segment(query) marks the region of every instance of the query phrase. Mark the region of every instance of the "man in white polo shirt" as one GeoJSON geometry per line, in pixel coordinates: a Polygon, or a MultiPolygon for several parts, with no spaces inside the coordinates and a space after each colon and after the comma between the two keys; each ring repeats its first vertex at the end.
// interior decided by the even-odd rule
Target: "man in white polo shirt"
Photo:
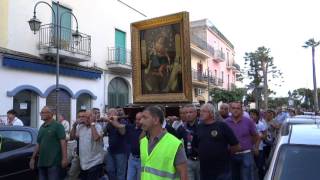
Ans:
{"type": "Polygon", "coordinates": [[[7,114],[7,123],[6,121],[5,125],[12,126],[24,126],[23,122],[19,119],[16,117],[16,113],[17,114],[15,110],[12,109],[8,111],[7,114]]]}
{"type": "Polygon", "coordinates": [[[99,124],[95,123],[95,116],[92,111],[88,111],[83,114],[84,115],[83,122],[76,122],[77,124],[73,126],[70,137],[71,139],[78,138],[79,140],[79,154],[81,171],[80,174],[80,180],[98,180],[102,172],[102,166],[104,154],[103,153],[103,143],[102,139],[103,135],[102,127],[99,124]]]}

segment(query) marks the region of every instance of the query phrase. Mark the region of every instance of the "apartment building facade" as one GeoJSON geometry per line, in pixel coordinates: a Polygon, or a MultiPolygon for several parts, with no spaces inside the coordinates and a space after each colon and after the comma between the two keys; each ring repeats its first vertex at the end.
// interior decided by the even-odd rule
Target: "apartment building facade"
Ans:
{"type": "Polygon", "coordinates": [[[132,71],[130,50],[130,22],[142,20],[146,18],[118,1],[80,0],[76,1],[70,0],[53,1],[47,0],[36,7],[36,18],[42,22],[40,30],[35,33],[31,31],[28,22],[33,16],[34,7],[38,0],[22,1],[0,0],[0,7],[0,81],[1,85],[0,92],[0,118],[5,118],[6,112],[10,109],[16,110],[26,126],[39,127],[41,123],[39,113],[42,107],[46,105],[55,108],[56,88],[56,45],[60,44],[59,53],[60,61],[59,92],[60,112],[69,120],[75,120],[77,111],[81,109],[88,109],[94,107],[99,108],[102,112],[108,107],[122,106],[132,102],[132,82],[131,71],[132,71]],[[60,38],[58,38],[55,23],[57,19],[53,14],[57,14],[60,22],[59,30],[60,38]],[[77,27],[81,38],[78,42],[73,35],[76,33],[77,27]],[[122,17],[118,14],[127,14],[122,17]],[[46,6],[45,3],[53,7],[46,6]]]}
{"type": "Polygon", "coordinates": [[[206,18],[201,20],[193,21],[190,24],[191,53],[193,96],[193,103],[203,103],[212,100],[209,94],[210,89],[215,88],[221,88],[226,90],[230,90],[235,88],[236,76],[237,73],[240,73],[240,68],[238,64],[237,65],[234,58],[235,56],[235,52],[233,44],[206,18]]]}

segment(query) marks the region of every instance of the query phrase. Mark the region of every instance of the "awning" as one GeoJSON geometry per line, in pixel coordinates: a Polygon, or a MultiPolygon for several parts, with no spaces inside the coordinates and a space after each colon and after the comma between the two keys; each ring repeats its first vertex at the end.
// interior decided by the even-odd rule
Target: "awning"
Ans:
{"type": "MultiPolygon", "coordinates": [[[[55,74],[56,72],[56,65],[52,64],[47,64],[39,62],[34,62],[26,60],[13,56],[8,56],[4,55],[3,58],[2,65],[8,67],[18,69],[30,70],[33,71],[47,73],[55,74]]],[[[96,79],[101,78],[101,76],[102,72],[88,69],[87,70],[74,68],[60,66],[60,73],[61,75],[77,77],[91,79],[96,79]]]]}

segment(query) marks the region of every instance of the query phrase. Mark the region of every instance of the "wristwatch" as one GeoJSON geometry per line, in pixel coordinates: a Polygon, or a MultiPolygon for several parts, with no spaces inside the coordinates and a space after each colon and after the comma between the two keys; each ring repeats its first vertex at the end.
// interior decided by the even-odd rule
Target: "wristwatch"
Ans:
{"type": "Polygon", "coordinates": [[[95,126],[95,124],[97,123],[93,122],[89,125],[94,126],[95,126]]]}

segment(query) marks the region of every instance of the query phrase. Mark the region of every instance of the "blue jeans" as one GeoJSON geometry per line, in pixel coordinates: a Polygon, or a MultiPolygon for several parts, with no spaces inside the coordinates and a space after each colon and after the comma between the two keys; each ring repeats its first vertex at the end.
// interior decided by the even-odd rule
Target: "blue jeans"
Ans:
{"type": "Polygon", "coordinates": [[[134,156],[130,155],[128,163],[127,178],[127,180],[140,180],[141,172],[141,162],[140,158],[132,157],[134,156]]]}
{"type": "Polygon", "coordinates": [[[194,161],[190,159],[187,159],[187,163],[188,175],[188,179],[191,180],[200,180],[200,164],[199,160],[194,161]]]}
{"type": "Polygon", "coordinates": [[[263,150],[259,150],[259,155],[254,157],[255,162],[257,169],[258,167],[258,171],[259,179],[262,180],[263,180],[265,173],[265,158],[263,150]]]}
{"type": "Polygon", "coordinates": [[[118,154],[114,154],[109,151],[108,152],[105,160],[107,175],[108,173],[109,180],[125,180],[126,178],[127,157],[127,154],[125,153],[118,154]]]}
{"type": "Polygon", "coordinates": [[[231,160],[232,179],[233,180],[254,180],[254,166],[253,155],[250,151],[249,153],[239,154],[232,155],[231,160]]]}
{"type": "Polygon", "coordinates": [[[58,180],[63,179],[62,174],[61,176],[62,172],[61,174],[62,171],[60,166],[54,166],[52,167],[40,167],[38,168],[39,176],[39,180],[58,180]]]}

